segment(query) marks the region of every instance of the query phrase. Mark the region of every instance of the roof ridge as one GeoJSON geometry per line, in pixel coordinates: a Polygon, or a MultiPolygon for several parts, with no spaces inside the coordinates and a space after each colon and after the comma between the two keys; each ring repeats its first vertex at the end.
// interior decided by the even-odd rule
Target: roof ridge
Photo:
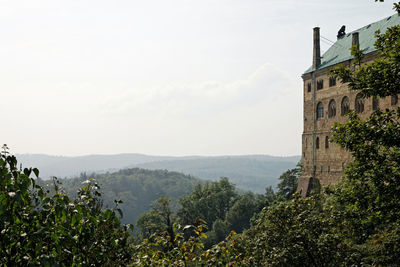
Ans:
{"type": "Polygon", "coordinates": [[[381,32],[385,32],[387,28],[400,24],[400,16],[397,14],[395,14],[371,23],[360,28],[350,32],[346,34],[342,37],[338,39],[325,51],[321,57],[321,63],[315,70],[311,67],[307,69],[304,73],[305,74],[331,66],[338,64],[353,58],[350,52],[351,47],[352,43],[352,39],[351,35],[356,32],[358,32],[360,37],[359,36],[360,49],[364,50],[364,54],[368,54],[373,52],[377,50],[374,45],[376,39],[375,37],[375,33],[377,30],[381,30],[381,32]]]}

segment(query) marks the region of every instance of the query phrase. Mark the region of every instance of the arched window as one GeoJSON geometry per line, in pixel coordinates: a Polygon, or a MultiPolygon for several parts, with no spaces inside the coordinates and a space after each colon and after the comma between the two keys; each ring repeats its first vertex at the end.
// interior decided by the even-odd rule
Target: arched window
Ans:
{"type": "Polygon", "coordinates": [[[362,96],[360,95],[362,94],[357,94],[355,101],[355,111],[358,113],[362,113],[364,110],[364,100],[362,96]]]}
{"type": "Polygon", "coordinates": [[[336,104],[335,100],[332,99],[329,103],[328,108],[328,117],[331,118],[336,116],[336,104]]]}
{"type": "Polygon", "coordinates": [[[350,109],[350,105],[349,98],[346,96],[344,96],[341,103],[341,115],[344,116],[350,109]]]}
{"type": "Polygon", "coordinates": [[[373,97],[372,100],[372,109],[375,111],[379,109],[379,99],[377,97],[373,97]]]}
{"type": "Polygon", "coordinates": [[[317,114],[317,119],[325,117],[324,116],[324,108],[322,102],[319,102],[317,105],[317,112],[316,116],[317,114]]]}
{"type": "Polygon", "coordinates": [[[325,148],[329,148],[329,138],[327,135],[325,138],[325,148]]]}
{"type": "Polygon", "coordinates": [[[392,106],[397,105],[398,101],[398,95],[392,95],[391,98],[391,104],[392,106]]]}
{"type": "Polygon", "coordinates": [[[319,137],[317,137],[316,140],[316,149],[319,149],[319,137]]]}

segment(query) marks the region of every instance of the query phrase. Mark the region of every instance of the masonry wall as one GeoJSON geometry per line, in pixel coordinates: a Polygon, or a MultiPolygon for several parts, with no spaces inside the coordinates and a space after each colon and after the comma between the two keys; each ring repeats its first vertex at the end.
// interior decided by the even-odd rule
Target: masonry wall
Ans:
{"type": "MultiPolygon", "coordinates": [[[[303,163],[302,177],[313,177],[313,167],[315,170],[315,178],[319,179],[321,186],[338,183],[343,173],[344,168],[352,159],[349,153],[335,144],[328,141],[326,144],[326,139],[331,137],[331,128],[335,122],[346,123],[347,117],[341,115],[341,105],[342,101],[345,96],[349,97],[350,110],[355,110],[355,104],[357,92],[353,91],[349,91],[347,84],[342,84],[337,80],[335,86],[329,86],[329,72],[332,68],[327,68],[316,71],[315,75],[315,81],[323,80],[323,88],[318,90],[315,88],[316,92],[315,96],[315,106],[313,103],[313,94],[314,86],[311,73],[303,75],[304,109],[304,128],[302,136],[302,165],[303,163]],[[329,102],[334,99],[336,106],[336,115],[329,118],[328,113],[329,102]],[[323,118],[316,118],[317,110],[317,105],[320,101],[324,107],[323,118]],[[314,167],[312,156],[313,147],[315,147],[315,158],[314,167]],[[316,147],[316,141],[319,137],[319,148],[316,147]],[[309,90],[309,84],[311,84],[311,90],[309,90]],[[315,138],[313,143],[313,133],[315,138]],[[314,128],[314,119],[315,121],[315,129],[314,128]]],[[[367,118],[373,111],[373,98],[364,99],[364,111],[358,115],[362,118],[367,118]]],[[[380,110],[397,107],[399,103],[392,105],[392,101],[391,96],[378,100],[380,110]]],[[[372,53],[366,56],[367,61],[371,60],[377,55],[372,53]]]]}

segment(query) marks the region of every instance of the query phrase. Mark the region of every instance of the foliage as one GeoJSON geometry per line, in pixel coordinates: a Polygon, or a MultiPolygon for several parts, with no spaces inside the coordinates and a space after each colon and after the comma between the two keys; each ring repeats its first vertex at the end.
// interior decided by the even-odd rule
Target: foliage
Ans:
{"type": "Polygon", "coordinates": [[[181,198],[179,201],[181,207],[178,211],[179,222],[183,225],[190,225],[195,223],[200,219],[204,220],[207,225],[212,225],[218,219],[224,219],[228,211],[235,202],[239,195],[235,190],[235,186],[229,182],[228,178],[222,178],[217,182],[205,183],[204,185],[198,184],[190,194],[181,198]]]}
{"type": "MultiPolygon", "coordinates": [[[[180,199],[181,207],[175,215],[169,206],[169,199],[161,196],[149,211],[140,215],[137,224],[140,230],[139,241],[152,235],[161,234],[168,231],[168,235],[174,237],[175,233],[173,226],[178,223],[182,225],[194,225],[200,220],[204,220],[204,223],[209,226],[209,231],[206,233],[208,238],[204,240],[204,244],[207,249],[225,239],[228,234],[232,231],[240,233],[249,228],[254,215],[261,211],[263,207],[271,204],[276,200],[276,196],[270,187],[267,195],[254,194],[250,192],[242,194],[237,193],[234,185],[230,183],[227,178],[221,178],[220,182],[213,182],[202,185],[197,185],[192,193],[180,199]]],[[[186,237],[195,236],[194,234],[187,230],[186,237]]]]}
{"type": "Polygon", "coordinates": [[[124,202],[119,205],[124,214],[121,222],[129,224],[136,224],[139,215],[149,210],[152,203],[162,196],[164,196],[170,199],[170,208],[175,212],[178,208],[178,199],[182,196],[190,193],[196,184],[203,183],[203,181],[181,173],[164,170],[146,170],[138,168],[132,168],[110,173],[87,175],[83,173],[80,178],[70,179],[66,179],[60,180],[71,198],[81,185],[81,183],[90,177],[96,180],[103,190],[102,198],[106,207],[113,207],[114,203],[114,199],[119,199],[124,202]]]}
{"type": "Polygon", "coordinates": [[[324,199],[322,195],[316,195],[308,198],[304,198],[297,196],[292,200],[287,202],[283,202],[265,209],[262,212],[262,216],[257,220],[255,225],[246,234],[246,247],[251,249],[246,251],[246,256],[254,265],[261,266],[284,266],[288,265],[307,266],[337,266],[345,254],[346,248],[340,244],[339,236],[331,230],[330,218],[328,213],[323,212],[323,207],[324,199]]]}
{"type": "Polygon", "coordinates": [[[0,156],[0,261],[7,266],[38,265],[47,266],[73,266],[79,264],[90,265],[112,265],[125,264],[129,262],[131,255],[128,244],[129,232],[128,226],[121,226],[120,219],[116,213],[120,211],[117,206],[113,209],[103,209],[98,186],[95,182],[89,181],[79,190],[77,198],[70,200],[60,187],[58,182],[55,178],[53,182],[54,194],[51,195],[40,186],[36,184],[35,179],[30,177],[32,171],[37,177],[40,172],[36,169],[18,169],[15,156],[9,156],[5,145],[0,156]]]}
{"type": "Polygon", "coordinates": [[[173,225],[175,220],[174,215],[170,207],[170,199],[163,196],[157,199],[156,203],[151,205],[151,209],[148,211],[140,215],[137,221],[137,225],[140,229],[140,233],[142,238],[144,237],[147,238],[153,234],[160,233],[167,231],[172,238],[174,237],[173,225]]]}
{"type": "Polygon", "coordinates": [[[276,187],[277,183],[277,178],[283,171],[294,167],[300,157],[275,157],[264,155],[250,155],[246,156],[229,156],[207,157],[199,157],[156,161],[137,165],[137,167],[148,169],[167,169],[193,175],[199,178],[214,181],[218,181],[220,177],[226,177],[240,189],[257,193],[262,194],[265,187],[270,186],[276,187]]]}
{"type": "Polygon", "coordinates": [[[298,180],[301,175],[301,166],[300,161],[295,168],[288,170],[282,174],[279,178],[280,181],[278,185],[278,190],[277,194],[288,200],[292,198],[293,194],[297,191],[298,180]]]}
{"type": "Polygon", "coordinates": [[[149,239],[145,239],[142,243],[134,247],[133,265],[136,266],[230,266],[247,265],[243,253],[243,238],[239,235],[233,232],[223,241],[215,245],[211,249],[204,250],[204,241],[208,236],[203,232],[205,228],[201,222],[196,225],[188,225],[184,227],[179,227],[173,240],[166,232],[160,235],[152,235],[149,239]],[[185,238],[187,232],[195,233],[188,238],[185,238]]]}

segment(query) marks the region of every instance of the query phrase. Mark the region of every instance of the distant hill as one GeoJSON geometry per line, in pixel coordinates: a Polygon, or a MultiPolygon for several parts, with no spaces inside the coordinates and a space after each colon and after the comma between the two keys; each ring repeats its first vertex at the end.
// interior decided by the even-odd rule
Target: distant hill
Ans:
{"type": "Polygon", "coordinates": [[[154,169],[165,169],[180,172],[204,179],[213,180],[217,180],[221,177],[227,177],[239,188],[252,191],[256,193],[264,193],[267,186],[271,186],[275,187],[279,182],[278,177],[285,171],[295,167],[300,158],[299,156],[291,157],[275,157],[263,155],[257,155],[253,156],[231,156],[209,157],[204,157],[192,159],[181,159],[153,162],[138,164],[134,165],[141,168],[156,170],[154,169]]]}
{"type": "Polygon", "coordinates": [[[151,156],[140,154],[127,154],[105,155],[90,155],[73,157],[59,156],[53,156],[41,154],[17,154],[16,156],[19,162],[20,162],[26,167],[35,167],[39,169],[41,178],[46,179],[52,176],[55,176],[65,178],[70,178],[78,176],[83,172],[90,173],[94,172],[97,173],[104,173],[108,171],[116,171],[132,165],[164,160],[175,159],[174,157],[151,156]]]}
{"type": "MultiPolygon", "coordinates": [[[[177,208],[177,200],[182,196],[190,193],[196,184],[204,182],[191,176],[176,172],[172,172],[164,170],[147,170],[136,168],[131,169],[124,169],[114,173],[98,174],[94,176],[100,187],[104,204],[110,208],[114,208],[114,200],[122,200],[123,202],[120,206],[124,214],[123,221],[125,223],[135,224],[138,216],[149,209],[151,204],[161,196],[166,196],[171,199],[173,208],[177,208]]],[[[61,181],[66,191],[73,195],[77,192],[77,189],[83,186],[82,182],[89,178],[84,176],[78,178],[68,179],[62,179],[61,181]]]]}
{"type": "Polygon", "coordinates": [[[18,154],[17,157],[19,161],[25,167],[37,167],[40,171],[41,178],[47,179],[51,176],[55,176],[63,178],[69,178],[79,176],[82,172],[91,173],[103,173],[117,171],[121,169],[138,167],[153,170],[160,169],[181,172],[185,174],[194,176],[202,179],[217,180],[221,177],[227,177],[240,188],[246,190],[250,190],[257,193],[263,193],[267,186],[276,186],[278,182],[278,177],[286,170],[295,167],[296,163],[300,160],[300,156],[284,157],[277,157],[266,155],[224,156],[207,157],[201,156],[176,157],[160,156],[152,156],[140,154],[95,155],[73,157],[55,156],[32,154],[18,154]]]}

